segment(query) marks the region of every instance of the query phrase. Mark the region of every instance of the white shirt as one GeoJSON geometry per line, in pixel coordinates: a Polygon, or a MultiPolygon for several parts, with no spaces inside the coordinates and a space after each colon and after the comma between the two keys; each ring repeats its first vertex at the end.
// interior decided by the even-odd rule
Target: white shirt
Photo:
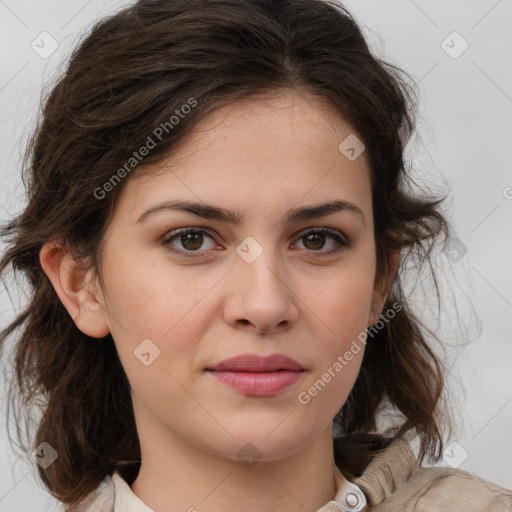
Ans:
{"type": "Polygon", "coordinates": [[[154,512],[152,508],[147,507],[133,492],[127,483],[118,472],[114,472],[112,476],[108,475],[102,482],[94,495],[86,500],[83,506],[76,512],[107,512],[154,512]]]}

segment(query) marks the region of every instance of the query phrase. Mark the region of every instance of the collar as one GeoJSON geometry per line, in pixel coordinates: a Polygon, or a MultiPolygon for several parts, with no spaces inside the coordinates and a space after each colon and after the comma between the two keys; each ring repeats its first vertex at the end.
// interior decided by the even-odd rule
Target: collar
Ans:
{"type": "Polygon", "coordinates": [[[338,489],[334,498],[316,512],[364,512],[369,509],[369,505],[376,506],[389,497],[408,480],[417,463],[415,455],[408,442],[403,439],[395,439],[387,448],[376,455],[367,466],[362,475],[350,481],[345,478],[336,467],[336,478],[338,489]]]}

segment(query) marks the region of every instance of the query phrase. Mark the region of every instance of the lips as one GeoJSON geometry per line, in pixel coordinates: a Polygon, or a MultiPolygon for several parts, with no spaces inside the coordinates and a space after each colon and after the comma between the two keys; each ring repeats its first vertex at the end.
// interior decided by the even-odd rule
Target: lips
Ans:
{"type": "Polygon", "coordinates": [[[264,357],[254,354],[241,354],[206,369],[208,375],[225,385],[245,395],[256,397],[269,397],[277,395],[295,384],[305,376],[306,370],[296,361],[282,354],[275,354],[264,357]]]}
{"type": "Polygon", "coordinates": [[[295,371],[299,372],[305,370],[298,362],[283,354],[275,354],[264,357],[253,354],[242,354],[223,361],[216,365],[206,369],[212,371],[250,372],[265,372],[288,371],[295,371]]]}

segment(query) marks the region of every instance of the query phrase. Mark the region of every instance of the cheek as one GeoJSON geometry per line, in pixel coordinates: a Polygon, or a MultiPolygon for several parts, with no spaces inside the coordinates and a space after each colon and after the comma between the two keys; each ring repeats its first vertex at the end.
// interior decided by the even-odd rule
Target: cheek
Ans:
{"type": "Polygon", "coordinates": [[[367,269],[358,270],[352,267],[349,271],[341,271],[339,277],[332,279],[328,282],[311,297],[311,309],[319,318],[323,319],[325,324],[328,328],[326,332],[330,334],[330,338],[339,342],[351,335],[357,336],[367,325],[371,307],[373,291],[373,274],[367,269]]]}
{"type": "Polygon", "coordinates": [[[348,271],[341,270],[338,277],[325,284],[317,293],[311,296],[311,309],[315,315],[321,319],[322,328],[314,333],[318,338],[314,341],[320,344],[322,350],[318,357],[312,377],[305,392],[303,404],[309,399],[315,401],[318,406],[331,407],[335,414],[344,403],[358,375],[365,348],[365,333],[370,312],[373,288],[373,268],[368,264],[352,265],[348,271]]]}
{"type": "MultiPolygon", "coordinates": [[[[138,361],[132,356],[144,340],[150,340],[158,349],[153,349],[162,359],[177,360],[182,352],[191,352],[204,334],[204,327],[209,322],[211,311],[206,310],[206,302],[201,300],[207,293],[209,283],[192,279],[186,272],[173,271],[147,262],[136,266],[127,253],[123,258],[117,258],[113,264],[106,266],[105,279],[109,297],[109,322],[120,356],[128,372],[138,361]]],[[[151,349],[151,343],[145,342],[151,349]]]]}

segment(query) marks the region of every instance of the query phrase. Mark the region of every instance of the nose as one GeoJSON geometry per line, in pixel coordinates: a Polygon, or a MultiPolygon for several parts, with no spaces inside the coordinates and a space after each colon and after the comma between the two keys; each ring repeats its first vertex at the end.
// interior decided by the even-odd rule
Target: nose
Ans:
{"type": "Polygon", "coordinates": [[[234,328],[253,331],[259,334],[281,332],[290,328],[298,321],[298,310],[296,306],[297,297],[289,274],[284,271],[281,265],[277,265],[275,259],[270,255],[271,251],[264,251],[254,262],[248,263],[241,258],[237,258],[229,278],[229,287],[224,308],[224,317],[226,322],[234,328]]]}

